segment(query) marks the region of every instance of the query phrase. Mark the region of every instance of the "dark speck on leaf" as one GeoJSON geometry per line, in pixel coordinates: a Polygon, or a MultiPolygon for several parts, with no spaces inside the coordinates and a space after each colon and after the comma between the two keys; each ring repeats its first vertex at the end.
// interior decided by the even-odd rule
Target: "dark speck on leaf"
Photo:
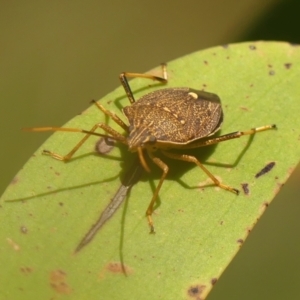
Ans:
{"type": "Polygon", "coordinates": [[[245,195],[249,195],[250,191],[249,190],[249,184],[247,183],[242,183],[241,185],[245,195]]]}
{"type": "Polygon", "coordinates": [[[263,175],[271,170],[273,170],[271,169],[275,166],[275,162],[270,162],[255,175],[255,178],[257,178],[263,175]]]}
{"type": "Polygon", "coordinates": [[[284,65],[286,69],[290,69],[292,65],[292,63],[285,63],[284,65]]]}
{"type": "Polygon", "coordinates": [[[21,226],[20,229],[21,233],[26,234],[28,231],[27,227],[23,226],[21,226]]]}
{"type": "Polygon", "coordinates": [[[251,45],[249,46],[250,50],[256,50],[256,46],[255,45],[251,45]]]}
{"type": "Polygon", "coordinates": [[[188,294],[191,298],[200,299],[199,297],[202,293],[205,288],[205,285],[194,285],[196,286],[191,286],[188,290],[188,294]]]}
{"type": "Polygon", "coordinates": [[[274,70],[270,70],[269,73],[269,75],[272,75],[270,76],[275,75],[275,71],[274,70]]]}

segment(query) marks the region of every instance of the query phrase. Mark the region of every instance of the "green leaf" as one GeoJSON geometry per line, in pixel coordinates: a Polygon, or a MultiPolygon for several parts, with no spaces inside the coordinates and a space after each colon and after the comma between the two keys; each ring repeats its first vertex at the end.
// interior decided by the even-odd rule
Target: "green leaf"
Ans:
{"type": "MultiPolygon", "coordinates": [[[[207,168],[224,183],[241,190],[239,197],[213,186],[202,171],[192,164],[164,159],[170,167],[170,172],[159,194],[160,202],[153,216],[156,234],[150,236],[145,211],[162,172],[151,164],[152,174],[143,174],[141,179],[132,189],[126,202],[104,226],[90,244],[74,255],[74,250],[115,194],[136,156],[123,147],[116,147],[108,154],[100,156],[93,151],[97,137],[90,137],[69,163],[63,163],[40,154],[42,150],[46,149],[62,154],[68,153],[82,136],[75,133],[54,133],[37,151],[15,178],[1,198],[0,214],[2,225],[0,234],[1,298],[18,299],[48,299],[66,295],[78,299],[204,299],[245,240],[258,219],[285,182],[298,162],[300,151],[299,85],[300,71],[300,47],[286,43],[272,42],[255,42],[217,47],[192,54],[168,63],[169,87],[185,86],[217,93],[222,101],[225,117],[221,134],[276,123],[279,130],[271,130],[192,151],[207,168]],[[258,178],[254,176],[270,162],[275,162],[273,169],[258,178]],[[241,184],[248,183],[249,195],[244,193],[241,184]],[[121,260],[124,264],[127,275],[123,274],[121,260]]],[[[89,129],[96,123],[106,122],[118,131],[118,126],[111,120],[107,120],[94,105],[68,123],[64,126],[89,129]]],[[[120,109],[129,104],[122,87],[102,98],[101,102],[105,107],[121,116],[120,109]]],[[[130,83],[137,100],[142,95],[161,86],[143,79],[134,79],[130,83]]]]}

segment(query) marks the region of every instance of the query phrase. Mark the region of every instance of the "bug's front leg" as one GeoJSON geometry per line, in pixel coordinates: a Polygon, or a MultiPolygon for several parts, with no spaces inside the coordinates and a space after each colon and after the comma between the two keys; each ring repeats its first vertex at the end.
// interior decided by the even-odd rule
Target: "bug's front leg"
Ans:
{"type": "Polygon", "coordinates": [[[52,131],[73,132],[77,132],[84,133],[85,135],[73,148],[67,155],[61,155],[54,152],[52,152],[48,150],[43,150],[43,155],[48,155],[58,160],[65,161],[65,162],[71,159],[75,153],[86,141],[91,135],[93,135],[105,137],[110,137],[127,145],[127,141],[125,137],[119,133],[109,126],[103,123],[99,123],[95,125],[94,125],[90,131],[85,130],[76,128],[53,127],[43,127],[27,128],[23,128],[23,130],[28,131],[40,132],[47,131],[52,131]],[[102,129],[110,135],[106,135],[95,133],[96,129],[98,129],[98,127],[102,129]]]}
{"type": "Polygon", "coordinates": [[[152,197],[151,201],[146,211],[146,214],[150,228],[150,233],[155,233],[154,226],[152,218],[154,204],[156,203],[160,189],[167,174],[169,170],[169,167],[160,159],[154,156],[153,155],[151,152],[147,152],[149,156],[152,160],[163,172],[159,182],[152,197]]]}

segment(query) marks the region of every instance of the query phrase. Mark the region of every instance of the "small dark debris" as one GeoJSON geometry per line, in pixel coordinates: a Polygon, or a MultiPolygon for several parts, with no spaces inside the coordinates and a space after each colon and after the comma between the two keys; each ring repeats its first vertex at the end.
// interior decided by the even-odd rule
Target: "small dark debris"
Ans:
{"type": "Polygon", "coordinates": [[[212,278],[211,283],[213,285],[215,285],[218,279],[216,278],[212,278]]]}
{"type": "Polygon", "coordinates": [[[292,63],[285,63],[284,65],[286,69],[290,69],[292,65],[292,63]]]}
{"type": "Polygon", "coordinates": [[[273,162],[268,163],[261,171],[259,171],[255,176],[255,178],[257,178],[263,175],[271,170],[272,170],[272,169],[275,165],[277,163],[273,162]]]}
{"type": "Polygon", "coordinates": [[[205,60],[204,63],[206,65],[208,65],[208,61],[205,60]]]}
{"type": "Polygon", "coordinates": [[[59,172],[55,172],[55,175],[60,176],[61,174],[59,172]]]}
{"type": "Polygon", "coordinates": [[[100,154],[106,154],[110,152],[111,152],[114,147],[115,143],[115,141],[109,138],[102,138],[96,143],[95,147],[95,151],[99,153],[100,154]]]}
{"type": "Polygon", "coordinates": [[[21,233],[26,234],[27,234],[28,230],[27,227],[23,226],[21,226],[20,229],[21,233]]]}
{"type": "Polygon", "coordinates": [[[243,244],[244,242],[244,240],[243,239],[239,239],[236,241],[240,244],[243,244]]]}
{"type": "Polygon", "coordinates": [[[251,45],[249,46],[250,50],[256,50],[256,46],[255,45],[251,45]]]}
{"type": "Polygon", "coordinates": [[[268,202],[264,202],[263,205],[266,209],[269,205],[269,203],[268,202]]]}
{"type": "Polygon", "coordinates": [[[63,202],[59,202],[59,205],[62,206],[65,204],[63,202]]]}
{"type": "Polygon", "coordinates": [[[269,73],[269,75],[273,76],[274,74],[275,76],[275,71],[274,70],[270,70],[269,73]]]}
{"type": "Polygon", "coordinates": [[[188,295],[193,298],[197,299],[201,299],[199,297],[202,293],[204,290],[206,286],[204,285],[194,285],[196,286],[191,286],[188,290],[188,295]]]}
{"type": "Polygon", "coordinates": [[[242,183],[241,185],[245,195],[249,195],[250,191],[249,190],[249,184],[247,183],[242,183]]]}

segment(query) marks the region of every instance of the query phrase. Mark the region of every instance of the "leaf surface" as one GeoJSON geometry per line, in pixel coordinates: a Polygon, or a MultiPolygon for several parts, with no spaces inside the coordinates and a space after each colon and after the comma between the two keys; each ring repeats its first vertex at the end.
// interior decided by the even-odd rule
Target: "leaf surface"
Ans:
{"type": "MultiPolygon", "coordinates": [[[[300,102],[298,98],[300,93],[300,47],[283,42],[251,42],[217,47],[194,53],[168,63],[169,87],[185,86],[218,94],[221,99],[225,117],[221,133],[227,133],[275,123],[279,130],[272,130],[192,151],[207,168],[224,183],[241,190],[239,197],[214,186],[197,166],[164,158],[170,168],[170,172],[162,187],[159,197],[160,202],[153,215],[156,231],[156,235],[150,235],[145,212],[162,172],[150,163],[152,174],[144,173],[139,181],[132,189],[123,205],[103,227],[90,244],[74,255],[74,250],[116,193],[126,172],[135,160],[135,156],[124,147],[116,147],[106,155],[95,154],[96,137],[90,137],[69,163],[63,163],[42,155],[41,150],[46,149],[62,154],[67,154],[82,136],[74,133],[55,133],[42,145],[15,178],[1,198],[0,216],[2,221],[0,254],[2,298],[19,299],[47,299],[70,295],[76,299],[204,299],[239,249],[257,221],[287,179],[299,161],[300,149],[300,102]],[[274,168],[256,179],[256,174],[272,161],[274,168]],[[249,194],[242,188],[242,184],[247,184],[249,194]],[[122,262],[128,276],[123,275],[122,262]]],[[[64,126],[89,129],[96,123],[105,122],[120,132],[119,127],[111,120],[106,119],[95,106],[91,106],[64,126]]],[[[121,108],[129,104],[121,86],[100,100],[105,107],[122,117],[121,108]]],[[[130,83],[136,99],[152,90],[160,88],[159,84],[143,79],[134,79],[130,83]]],[[[159,74],[160,69],[156,68],[153,73],[159,74]]]]}

